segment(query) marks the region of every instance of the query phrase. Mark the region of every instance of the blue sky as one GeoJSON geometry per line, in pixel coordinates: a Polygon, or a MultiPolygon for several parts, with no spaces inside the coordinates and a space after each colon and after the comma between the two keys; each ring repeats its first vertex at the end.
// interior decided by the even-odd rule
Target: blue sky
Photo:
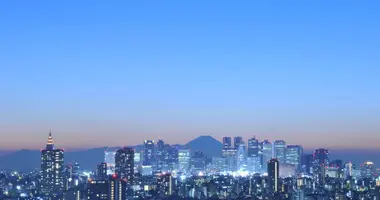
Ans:
{"type": "Polygon", "coordinates": [[[247,139],[253,135],[263,139],[282,139],[312,148],[320,146],[337,147],[376,148],[379,142],[380,96],[380,24],[379,1],[199,1],[0,1],[0,8],[0,128],[0,135],[7,138],[0,141],[2,148],[39,148],[45,142],[50,127],[58,144],[65,147],[83,147],[113,145],[126,145],[140,143],[145,139],[161,137],[171,143],[183,143],[199,135],[209,134],[219,139],[225,135],[240,135],[247,139]]]}

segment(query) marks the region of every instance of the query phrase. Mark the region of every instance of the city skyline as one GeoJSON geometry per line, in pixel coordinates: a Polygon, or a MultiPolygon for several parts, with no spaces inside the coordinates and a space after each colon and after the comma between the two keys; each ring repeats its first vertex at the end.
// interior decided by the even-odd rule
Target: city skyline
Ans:
{"type": "Polygon", "coordinates": [[[322,0],[317,2],[271,2],[247,1],[239,3],[214,1],[168,2],[96,2],[74,1],[56,2],[46,1],[17,3],[12,1],[0,1],[0,16],[3,29],[0,33],[0,111],[0,149],[40,149],[50,126],[61,148],[84,148],[141,144],[142,140],[163,138],[170,143],[185,143],[200,135],[210,135],[221,141],[223,136],[236,135],[249,139],[254,133],[258,138],[274,140],[280,139],[312,149],[320,146],[327,148],[379,149],[380,113],[380,82],[378,78],[380,62],[378,12],[379,2],[333,1],[322,0]]]}
{"type": "MultiPolygon", "coordinates": [[[[223,146],[225,138],[232,138],[231,144],[233,145],[232,147],[237,149],[240,143],[237,143],[234,140],[235,138],[239,138],[248,150],[248,145],[252,139],[256,140],[259,142],[268,142],[273,144],[273,148],[276,148],[275,142],[284,142],[285,147],[288,146],[300,146],[309,152],[319,148],[331,149],[340,151],[345,150],[353,150],[375,151],[379,150],[376,148],[358,148],[352,147],[348,148],[336,146],[331,146],[321,145],[315,144],[315,146],[306,146],[300,143],[295,143],[291,141],[285,139],[260,137],[260,135],[256,134],[251,135],[247,137],[243,137],[240,135],[226,135],[221,138],[217,138],[212,135],[204,135],[198,135],[197,137],[193,137],[186,141],[181,143],[179,142],[171,142],[170,138],[156,137],[158,138],[147,138],[142,141],[136,143],[126,144],[126,143],[119,145],[105,145],[107,144],[97,146],[81,147],[73,146],[75,147],[69,146],[63,146],[58,144],[58,146],[66,151],[75,151],[96,148],[119,148],[141,146],[141,147],[145,146],[145,142],[153,142],[153,144],[157,144],[157,142],[164,141],[168,144],[175,145],[185,145],[199,138],[206,137],[210,137],[216,140],[223,146]],[[237,147],[234,147],[235,143],[236,143],[237,147]]],[[[20,148],[11,149],[13,148],[5,149],[0,149],[0,152],[8,153],[13,151],[22,150],[29,150],[27,149],[34,150],[41,149],[41,145],[36,148],[26,148],[18,149],[20,148]]],[[[48,133],[49,139],[52,135],[51,129],[48,133]]],[[[59,140],[60,136],[58,138],[54,132],[54,138],[59,140]]],[[[41,142],[44,147],[45,143],[41,142]]],[[[46,134],[44,134],[44,135],[46,139],[46,134]]]]}
{"type": "Polygon", "coordinates": [[[145,197],[159,196],[166,197],[175,195],[179,199],[187,199],[191,197],[198,199],[214,199],[218,196],[226,200],[228,195],[234,199],[244,199],[248,196],[266,197],[263,199],[287,199],[290,195],[292,199],[307,200],[306,196],[313,197],[333,197],[333,199],[360,199],[366,197],[376,200],[380,195],[380,169],[371,161],[365,161],[358,165],[349,160],[332,158],[328,149],[322,148],[315,149],[312,153],[304,154],[303,147],[299,145],[289,145],[283,140],[277,140],[271,143],[267,140],[260,141],[254,136],[248,139],[247,146],[243,137],[223,137],[223,144],[215,145],[216,140],[209,136],[199,136],[198,145],[184,146],[171,145],[166,143],[161,139],[156,142],[152,140],[144,140],[142,151],[138,152],[136,147],[121,147],[116,150],[106,149],[95,157],[82,154],[82,158],[72,163],[66,157],[65,150],[56,148],[51,130],[48,135],[45,148],[40,151],[40,162],[36,161],[40,166],[40,170],[17,171],[20,165],[0,171],[1,178],[0,191],[0,198],[15,197],[42,197],[63,200],[67,199],[78,200],[84,199],[113,200],[141,199],[145,197]],[[218,155],[209,154],[204,147],[214,148],[222,153],[218,155]],[[89,168],[83,158],[89,157],[94,162],[89,168]],[[8,180],[16,184],[5,184],[8,180]],[[12,188],[17,192],[11,193],[12,188]],[[30,181],[20,181],[25,179],[30,181]],[[93,170],[96,165],[96,171],[93,170]]]}
{"type": "MultiPolygon", "coordinates": [[[[266,140],[271,142],[280,141],[285,141],[287,145],[299,145],[303,147],[307,150],[313,150],[321,147],[329,149],[342,150],[346,149],[349,150],[364,150],[375,151],[379,150],[378,146],[374,145],[374,146],[367,145],[372,143],[367,143],[366,147],[352,145],[348,146],[349,145],[342,146],[332,143],[327,143],[323,142],[317,143],[306,143],[307,145],[300,143],[303,140],[291,140],[284,138],[276,138],[276,136],[270,137],[261,136],[260,134],[252,134],[245,137],[241,135],[224,135],[220,137],[215,137],[214,134],[201,134],[196,136],[192,136],[187,140],[182,140],[177,142],[177,140],[173,140],[173,137],[163,138],[165,137],[160,137],[146,138],[141,141],[133,140],[135,143],[132,142],[128,143],[129,140],[127,135],[122,137],[115,143],[109,143],[91,138],[92,141],[97,141],[92,144],[86,146],[80,145],[76,145],[78,141],[74,140],[68,140],[68,142],[72,144],[66,145],[64,144],[58,145],[62,148],[69,151],[74,151],[84,149],[98,148],[107,147],[113,148],[114,147],[122,147],[143,145],[147,139],[156,142],[160,140],[165,140],[165,142],[172,144],[184,145],[193,140],[200,137],[205,136],[210,136],[214,138],[223,145],[223,137],[241,137],[243,142],[245,143],[249,142],[250,139],[255,138],[259,141],[264,141],[266,140]],[[125,141],[121,138],[125,137],[125,141]]],[[[46,144],[40,141],[38,142],[40,143],[33,146],[25,146],[20,148],[12,146],[8,149],[6,145],[1,146],[0,151],[8,152],[26,149],[36,150],[40,148],[46,144]]],[[[66,138],[64,133],[58,134],[54,130],[54,138],[61,140],[66,138]]],[[[46,133],[42,134],[39,134],[39,137],[46,138],[46,133]]],[[[20,141],[19,144],[24,142],[23,141],[20,141]]],[[[26,144],[29,142],[25,140],[26,144]]],[[[231,144],[234,144],[233,140],[231,144]]],[[[372,141],[374,143],[378,141],[372,141]]],[[[52,133],[50,128],[51,131],[47,133],[52,133]]]]}

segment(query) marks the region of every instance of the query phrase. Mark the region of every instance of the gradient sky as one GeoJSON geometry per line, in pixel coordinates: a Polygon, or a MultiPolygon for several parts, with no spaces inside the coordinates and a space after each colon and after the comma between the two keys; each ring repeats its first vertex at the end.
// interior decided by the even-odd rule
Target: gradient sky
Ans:
{"type": "Polygon", "coordinates": [[[380,1],[333,1],[329,0],[307,1],[214,1],[210,0],[168,1],[79,1],[75,0],[55,1],[25,1],[0,1],[0,149],[37,148],[44,147],[50,127],[57,146],[67,148],[140,144],[145,139],[162,138],[169,143],[184,143],[200,135],[211,135],[220,140],[225,135],[249,137],[255,135],[261,139],[283,139],[292,144],[300,144],[308,148],[322,147],[333,148],[379,148],[380,139],[380,1]]]}

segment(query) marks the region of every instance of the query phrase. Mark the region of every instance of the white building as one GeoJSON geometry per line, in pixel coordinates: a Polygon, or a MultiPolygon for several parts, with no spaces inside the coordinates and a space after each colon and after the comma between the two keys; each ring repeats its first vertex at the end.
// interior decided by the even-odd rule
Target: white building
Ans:
{"type": "Polygon", "coordinates": [[[185,172],[185,173],[189,171],[190,163],[191,153],[189,149],[181,149],[178,151],[178,155],[179,171],[181,172],[185,172]]]}
{"type": "Polygon", "coordinates": [[[286,150],[285,152],[286,148],[286,142],[282,140],[276,140],[274,143],[274,150],[275,158],[277,158],[279,160],[280,164],[284,164],[285,162],[286,150]]]}
{"type": "Polygon", "coordinates": [[[107,175],[110,175],[115,173],[115,159],[116,151],[114,151],[106,150],[105,152],[105,156],[104,161],[107,165],[107,175]]]}
{"type": "Polygon", "coordinates": [[[266,172],[267,170],[267,163],[273,158],[272,143],[270,141],[266,140],[264,140],[261,144],[261,146],[263,154],[263,162],[262,160],[263,171],[266,172]]]}
{"type": "Polygon", "coordinates": [[[247,163],[246,162],[246,147],[244,143],[245,142],[241,142],[239,145],[237,153],[237,166],[238,164],[237,169],[240,170],[246,170],[247,163]]]}

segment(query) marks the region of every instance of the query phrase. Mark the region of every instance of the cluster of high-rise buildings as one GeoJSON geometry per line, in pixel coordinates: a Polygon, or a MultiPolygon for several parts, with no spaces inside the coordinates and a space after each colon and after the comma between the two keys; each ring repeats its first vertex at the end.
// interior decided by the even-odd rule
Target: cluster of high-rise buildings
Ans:
{"type": "Polygon", "coordinates": [[[246,144],[242,138],[243,137],[234,137],[233,142],[231,137],[223,137],[223,143],[222,156],[225,160],[225,166],[220,170],[225,171],[247,171],[253,173],[262,173],[267,171],[267,162],[273,158],[277,158],[280,164],[284,167],[294,168],[294,172],[300,172],[302,169],[303,147],[299,145],[286,145],[286,142],[282,140],[277,140],[272,143],[268,140],[260,141],[255,137],[248,139],[246,144]]]}
{"type": "Polygon", "coordinates": [[[221,156],[207,156],[201,150],[189,149],[183,146],[165,144],[162,139],[156,143],[152,140],[144,140],[142,148],[138,149],[127,147],[105,150],[103,161],[89,171],[83,170],[77,161],[72,164],[64,165],[64,151],[55,147],[51,132],[45,148],[41,150],[41,168],[39,172],[20,174],[13,172],[3,177],[8,177],[7,182],[2,179],[0,174],[0,199],[5,199],[17,194],[17,199],[104,200],[147,199],[151,198],[162,199],[169,197],[176,199],[250,199],[292,199],[296,200],[317,199],[335,199],[339,200],[352,199],[368,199],[375,200],[380,199],[380,181],[379,172],[372,162],[366,162],[359,166],[340,160],[331,160],[327,149],[317,149],[311,154],[304,154],[303,148],[299,145],[288,145],[282,139],[271,142],[267,140],[260,141],[254,136],[245,142],[242,137],[224,137],[221,150],[221,156]],[[12,193],[12,187],[17,191],[12,193]]]}

